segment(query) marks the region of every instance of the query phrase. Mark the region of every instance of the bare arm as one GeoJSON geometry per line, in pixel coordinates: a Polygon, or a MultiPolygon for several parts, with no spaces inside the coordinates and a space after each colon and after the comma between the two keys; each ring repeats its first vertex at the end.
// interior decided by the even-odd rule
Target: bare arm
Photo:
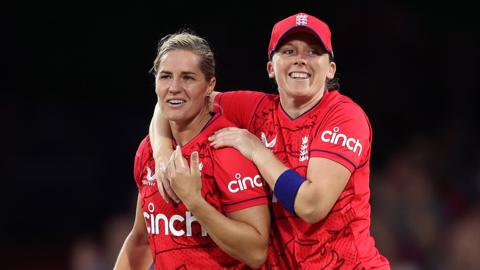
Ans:
{"type": "MultiPolygon", "coordinates": [[[[351,174],[349,170],[343,166],[333,161],[322,158],[311,158],[308,165],[307,174],[305,181],[300,187],[295,200],[295,211],[298,216],[309,223],[315,223],[321,220],[328,214],[344,188],[351,174]]],[[[230,146],[235,148],[241,152],[244,156],[253,161],[272,190],[274,189],[278,177],[285,171],[289,169],[279,160],[274,155],[271,151],[264,147],[258,138],[246,130],[237,128],[225,128],[216,132],[210,139],[215,148],[230,146]]]]}
{"type": "MultiPolygon", "coordinates": [[[[347,168],[336,162],[328,159],[314,157],[309,160],[306,177],[297,194],[294,205],[296,214],[305,221],[312,224],[322,220],[330,211],[345,187],[351,174],[347,168]]],[[[285,170],[290,169],[281,162],[265,147],[261,146],[263,149],[257,151],[253,161],[257,166],[262,175],[272,189],[274,189],[277,179],[285,170]]]]}
{"type": "MultiPolygon", "coordinates": [[[[171,188],[169,183],[163,173],[169,158],[173,152],[171,145],[172,136],[170,126],[168,121],[162,114],[161,108],[157,102],[154,109],[154,113],[149,127],[149,133],[150,141],[153,151],[153,156],[156,164],[155,173],[158,185],[159,191],[163,199],[168,203],[173,199],[174,201],[179,202],[179,198],[171,188]]],[[[214,91],[210,96],[209,109],[212,112],[215,96],[219,93],[214,91]]]]}
{"type": "MultiPolygon", "coordinates": [[[[169,158],[173,152],[173,150],[171,147],[171,140],[172,136],[169,123],[167,119],[163,116],[161,108],[157,102],[154,109],[154,113],[151,120],[149,128],[149,134],[151,143],[153,150],[153,154],[155,161],[159,161],[166,162],[169,158]]],[[[210,96],[209,109],[211,111],[213,110],[215,97],[219,92],[214,91],[210,96]]]]}
{"type": "Polygon", "coordinates": [[[144,270],[149,268],[152,262],[152,259],[148,241],[148,235],[146,229],[144,218],[142,214],[140,194],[137,200],[136,212],[135,219],[133,227],[131,231],[127,237],[121,249],[114,267],[114,270],[129,270],[140,269],[144,270]]]}
{"type": "Polygon", "coordinates": [[[252,268],[258,268],[265,262],[267,254],[270,220],[267,205],[256,206],[241,210],[229,213],[225,216],[218,211],[201,197],[189,201],[186,205],[200,223],[208,232],[210,236],[219,247],[228,254],[237,259],[244,262],[252,268]]]}
{"type": "Polygon", "coordinates": [[[229,213],[225,216],[208,203],[204,199],[201,195],[201,184],[200,173],[198,169],[198,153],[192,153],[190,169],[181,153],[180,146],[175,152],[174,162],[169,163],[168,172],[172,187],[179,196],[187,208],[191,211],[202,226],[207,230],[209,235],[222,250],[253,268],[258,268],[265,262],[267,254],[270,222],[269,211],[267,205],[254,206],[249,208],[229,213]]]}

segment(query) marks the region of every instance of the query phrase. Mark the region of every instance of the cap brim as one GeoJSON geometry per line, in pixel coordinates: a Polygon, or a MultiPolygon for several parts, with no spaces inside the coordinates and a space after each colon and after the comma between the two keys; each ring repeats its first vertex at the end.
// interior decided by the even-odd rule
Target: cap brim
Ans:
{"type": "Polygon", "coordinates": [[[325,51],[331,55],[333,58],[333,56],[332,52],[328,50],[323,41],[320,37],[314,30],[307,26],[295,26],[290,29],[283,34],[279,39],[275,46],[270,53],[269,59],[270,58],[271,59],[273,54],[286,38],[292,34],[301,32],[310,34],[320,41],[320,43],[325,51]]]}

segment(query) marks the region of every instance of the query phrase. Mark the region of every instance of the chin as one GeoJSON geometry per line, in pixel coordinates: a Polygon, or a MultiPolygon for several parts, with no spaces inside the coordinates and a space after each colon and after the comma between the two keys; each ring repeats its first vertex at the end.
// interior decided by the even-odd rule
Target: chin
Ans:
{"type": "Polygon", "coordinates": [[[185,118],[185,113],[183,112],[169,112],[165,113],[165,118],[169,120],[170,121],[175,121],[173,122],[179,121],[183,121],[185,118]]]}
{"type": "Polygon", "coordinates": [[[299,88],[295,89],[295,88],[288,92],[291,96],[296,97],[300,97],[298,98],[304,97],[302,98],[308,97],[313,95],[312,91],[308,88],[309,89],[303,88],[299,88]]]}

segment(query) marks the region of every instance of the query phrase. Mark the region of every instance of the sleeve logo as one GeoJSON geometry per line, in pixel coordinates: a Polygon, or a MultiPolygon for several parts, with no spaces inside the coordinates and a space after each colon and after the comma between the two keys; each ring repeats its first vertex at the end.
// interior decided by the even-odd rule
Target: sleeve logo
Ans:
{"type": "Polygon", "coordinates": [[[323,142],[330,143],[336,145],[341,145],[356,154],[358,150],[358,156],[360,156],[362,151],[362,146],[359,139],[352,138],[348,138],[347,135],[338,132],[340,131],[339,127],[335,127],[334,126],[333,131],[329,130],[324,131],[321,135],[321,139],[323,142]]]}
{"type": "Polygon", "coordinates": [[[259,176],[261,175],[255,175],[253,178],[248,176],[243,178],[242,177],[240,173],[236,173],[235,176],[235,180],[230,181],[228,184],[228,190],[232,193],[236,193],[240,191],[243,191],[250,188],[254,189],[255,187],[259,187],[260,189],[263,185],[263,182],[261,177],[259,176]]]}

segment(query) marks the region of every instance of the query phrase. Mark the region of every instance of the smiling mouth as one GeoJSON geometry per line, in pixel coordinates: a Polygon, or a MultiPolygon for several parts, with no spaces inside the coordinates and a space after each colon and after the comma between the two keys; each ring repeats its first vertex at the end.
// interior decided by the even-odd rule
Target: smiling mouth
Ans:
{"type": "Polygon", "coordinates": [[[307,79],[311,77],[311,74],[310,74],[306,72],[291,72],[287,75],[291,78],[294,79],[307,79]]]}
{"type": "Polygon", "coordinates": [[[167,102],[170,105],[175,106],[179,106],[185,103],[186,101],[182,99],[168,99],[167,102]]]}

